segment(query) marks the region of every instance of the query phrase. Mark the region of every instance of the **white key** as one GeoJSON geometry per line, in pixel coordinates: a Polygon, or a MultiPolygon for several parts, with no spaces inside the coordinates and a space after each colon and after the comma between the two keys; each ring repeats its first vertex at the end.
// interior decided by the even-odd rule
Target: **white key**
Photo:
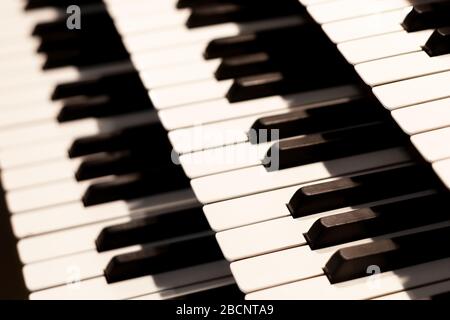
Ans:
{"type": "Polygon", "coordinates": [[[128,253],[135,252],[141,250],[141,246],[130,247],[99,253],[95,250],[80,253],[51,260],[44,261],[26,265],[23,269],[23,275],[27,289],[32,292],[58,286],[68,285],[72,285],[76,286],[78,282],[88,279],[98,277],[102,277],[104,269],[112,258],[118,255],[128,253]]]}
{"type": "Polygon", "coordinates": [[[350,85],[343,86],[282,96],[275,96],[230,104],[227,99],[222,99],[204,102],[160,111],[158,114],[165,128],[169,131],[176,129],[182,128],[231,119],[240,118],[245,116],[254,115],[281,110],[285,110],[299,106],[308,106],[346,98],[356,97],[360,95],[361,91],[356,87],[350,85]]]}
{"type": "Polygon", "coordinates": [[[310,164],[279,171],[268,172],[263,166],[257,166],[220,174],[214,175],[192,180],[191,184],[198,199],[204,204],[230,199],[298,184],[316,181],[363,170],[374,169],[374,168],[409,161],[409,157],[402,148],[395,148],[376,152],[324,162],[310,164]]]}
{"type": "Polygon", "coordinates": [[[226,23],[218,25],[197,28],[194,30],[190,30],[184,27],[172,28],[165,30],[159,30],[158,32],[150,33],[142,32],[138,34],[123,37],[124,43],[128,50],[133,53],[147,50],[151,50],[184,45],[184,44],[201,43],[205,45],[210,41],[217,38],[235,36],[247,32],[253,32],[271,29],[274,27],[298,25],[304,21],[299,16],[291,16],[289,17],[283,17],[239,24],[237,23],[226,23]]]}
{"type": "Polygon", "coordinates": [[[400,24],[412,7],[408,7],[397,10],[375,14],[368,16],[359,17],[351,19],[333,22],[322,25],[322,28],[329,38],[335,43],[339,43],[387,33],[399,31],[403,31],[403,27],[400,24]]]}
{"type": "Polygon", "coordinates": [[[450,159],[445,159],[447,160],[438,161],[432,164],[434,170],[445,185],[449,190],[450,188],[450,159]]]}
{"type": "Polygon", "coordinates": [[[362,2],[357,0],[343,0],[339,1],[335,1],[314,5],[307,8],[309,12],[316,22],[321,24],[334,21],[347,19],[359,16],[374,14],[406,7],[410,5],[409,1],[401,0],[370,0],[362,2]]]}
{"type": "Polygon", "coordinates": [[[410,135],[412,135],[437,129],[448,126],[450,125],[450,110],[448,107],[450,104],[450,99],[442,99],[405,108],[394,110],[391,114],[396,122],[401,127],[403,131],[410,135]]]}
{"type": "Polygon", "coordinates": [[[187,176],[192,179],[210,175],[244,168],[262,164],[265,156],[273,143],[252,144],[249,142],[236,144],[217,148],[210,149],[193,153],[188,153],[180,156],[179,159],[187,176]]]}
{"type": "Polygon", "coordinates": [[[101,119],[86,119],[60,124],[54,121],[50,121],[40,122],[29,126],[0,131],[0,149],[11,147],[21,144],[36,142],[37,143],[42,140],[69,137],[73,138],[88,135],[111,132],[126,127],[155,121],[156,114],[153,110],[124,115],[101,119]]]}
{"type": "Polygon", "coordinates": [[[407,54],[380,60],[360,64],[355,67],[356,70],[365,83],[373,87],[384,84],[408,79],[440,72],[450,70],[450,54],[434,57],[430,57],[423,51],[407,54]]]}
{"type": "Polygon", "coordinates": [[[163,291],[153,294],[145,295],[131,300],[151,300],[172,299],[185,296],[186,295],[192,294],[200,292],[206,292],[214,289],[223,287],[234,284],[234,280],[233,277],[224,277],[226,278],[217,279],[188,286],[182,288],[178,288],[173,290],[167,290],[163,291]]]}
{"type": "Polygon", "coordinates": [[[384,273],[377,275],[376,278],[363,278],[332,285],[325,276],[318,277],[306,280],[296,282],[252,293],[245,297],[249,300],[270,300],[274,299],[299,300],[328,300],[332,299],[337,300],[357,300],[370,299],[398,292],[407,289],[425,285],[450,278],[450,259],[449,258],[384,273]]]}
{"type": "Polygon", "coordinates": [[[79,299],[86,300],[99,299],[110,300],[128,299],[151,294],[192,284],[199,283],[203,281],[227,276],[230,272],[228,263],[224,261],[219,261],[210,263],[173,271],[153,276],[147,276],[130,280],[118,282],[113,284],[107,284],[105,279],[101,277],[83,281],[77,286],[63,286],[34,293],[30,295],[30,299],[37,300],[44,300],[65,299],[72,300],[79,299]]]}
{"type": "Polygon", "coordinates": [[[437,74],[416,78],[395,83],[379,86],[373,89],[373,92],[383,105],[389,110],[393,110],[399,108],[448,97],[450,96],[450,89],[448,86],[450,79],[450,72],[443,72],[437,74]]]}
{"type": "Polygon", "coordinates": [[[41,164],[5,170],[0,173],[5,192],[10,192],[19,189],[29,187],[37,186],[48,183],[55,182],[62,180],[71,180],[76,184],[75,173],[82,160],[79,159],[71,160],[62,159],[62,160],[51,161],[41,164]]]}
{"type": "Polygon", "coordinates": [[[20,239],[47,233],[86,225],[120,218],[129,217],[136,218],[136,217],[162,214],[166,212],[192,207],[198,205],[192,190],[182,190],[148,197],[130,201],[118,201],[86,208],[80,202],[70,203],[16,215],[11,215],[11,222],[15,236],[20,239]]]}
{"type": "Polygon", "coordinates": [[[432,296],[448,292],[450,291],[450,281],[444,281],[438,283],[425,286],[395,293],[377,298],[374,300],[419,300],[430,299],[432,296]]]}
{"type": "MultiPolygon", "coordinates": [[[[88,181],[78,183],[69,178],[65,180],[59,181],[40,186],[38,186],[11,191],[6,194],[7,203],[9,211],[14,214],[39,209],[56,205],[78,201],[81,201],[84,194],[92,182],[88,181]]],[[[112,181],[112,178],[105,178],[100,181],[112,181]]]]}
{"type": "Polygon", "coordinates": [[[162,87],[192,82],[209,79],[214,81],[214,73],[220,64],[220,60],[211,60],[213,61],[208,61],[196,63],[191,63],[184,65],[164,66],[139,73],[143,83],[148,89],[152,89],[162,87]]]}
{"type": "Polygon", "coordinates": [[[233,80],[218,81],[214,79],[206,79],[206,80],[183,84],[168,87],[158,88],[150,91],[150,97],[156,109],[161,110],[178,106],[188,105],[193,103],[224,98],[231,87],[233,80]]]}
{"type": "MultiPolygon", "coordinates": [[[[423,46],[431,35],[433,31],[431,30],[419,31],[421,32],[408,33],[404,31],[380,35],[378,36],[351,41],[339,44],[338,47],[340,51],[348,61],[353,64],[356,64],[370,61],[394,56],[414,52],[422,52],[421,46],[423,46]]],[[[414,69],[410,65],[410,69],[414,69]]],[[[425,53],[424,53],[427,57],[429,56],[425,53]]]]}
{"type": "Polygon", "coordinates": [[[60,103],[43,103],[40,105],[35,105],[22,107],[2,108],[1,107],[2,117],[0,120],[0,130],[7,128],[14,127],[22,125],[26,125],[32,123],[45,120],[56,120],[56,118],[60,109],[61,105],[60,103]]]}
{"type": "Polygon", "coordinates": [[[450,157],[450,149],[448,145],[448,142],[450,138],[450,127],[440,129],[415,135],[411,137],[411,141],[423,157],[429,162],[433,162],[445,159],[450,157]]]}
{"type": "Polygon", "coordinates": [[[95,245],[95,241],[97,237],[104,228],[113,225],[125,223],[132,221],[130,217],[123,218],[102,222],[73,229],[65,230],[34,237],[23,239],[19,241],[17,247],[20,259],[25,264],[27,264],[82,252],[96,249],[95,245]]]}

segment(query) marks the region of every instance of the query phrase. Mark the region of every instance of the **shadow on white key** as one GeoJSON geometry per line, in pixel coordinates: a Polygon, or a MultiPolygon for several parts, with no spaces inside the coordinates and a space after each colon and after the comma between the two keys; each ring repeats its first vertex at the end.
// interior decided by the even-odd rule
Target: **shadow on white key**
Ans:
{"type": "Polygon", "coordinates": [[[404,291],[399,292],[373,299],[376,300],[428,300],[433,296],[448,292],[450,291],[450,281],[444,281],[438,283],[424,286],[404,291]]]}

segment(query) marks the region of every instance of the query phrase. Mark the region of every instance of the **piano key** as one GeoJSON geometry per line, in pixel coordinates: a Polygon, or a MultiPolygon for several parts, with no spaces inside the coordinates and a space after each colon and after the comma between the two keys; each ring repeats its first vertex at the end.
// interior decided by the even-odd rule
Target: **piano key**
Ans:
{"type": "Polygon", "coordinates": [[[352,211],[346,213],[325,217],[318,220],[305,235],[309,245],[313,249],[317,249],[336,245],[361,239],[394,232],[403,229],[412,228],[443,221],[448,218],[439,210],[446,207],[446,197],[441,194],[434,194],[423,197],[413,199],[352,211]],[[432,214],[424,214],[430,208],[436,208],[432,214]]]}
{"type": "MultiPolygon", "coordinates": [[[[305,246],[297,247],[289,249],[234,262],[231,265],[232,272],[240,288],[246,293],[260,290],[281,285],[292,282],[311,278],[318,277],[324,274],[323,267],[331,257],[334,257],[333,253],[347,250],[357,247],[370,246],[383,241],[387,236],[374,239],[366,239],[359,241],[338,246],[312,251],[309,247],[305,246]],[[278,269],[278,273],[273,271],[278,269]]],[[[411,234],[412,230],[408,230],[397,234],[406,237],[412,237],[417,234],[411,234]]]]}
{"type": "Polygon", "coordinates": [[[262,166],[257,166],[200,178],[191,180],[191,184],[198,199],[204,204],[225,200],[292,185],[297,184],[316,181],[337,176],[388,165],[396,164],[409,161],[409,156],[400,148],[395,148],[333,160],[301,166],[279,171],[269,172],[262,166]],[[212,190],[211,185],[218,186],[212,190]]]}
{"type": "Polygon", "coordinates": [[[450,125],[450,115],[447,107],[450,102],[450,99],[443,99],[399,109],[392,111],[391,114],[394,119],[404,132],[410,135],[412,135],[442,128],[450,125]]]}
{"type": "Polygon", "coordinates": [[[356,64],[399,55],[416,52],[422,52],[422,47],[426,42],[432,33],[432,30],[426,30],[414,33],[409,33],[402,31],[375,36],[342,43],[338,45],[339,50],[347,60],[349,63],[356,64]]]}
{"type": "Polygon", "coordinates": [[[99,252],[116,249],[128,246],[159,241],[164,239],[173,238],[199,232],[207,231],[209,227],[200,207],[192,209],[168,213],[160,216],[137,219],[127,223],[108,227],[102,230],[96,240],[96,247],[99,252]]]}
{"type": "Polygon", "coordinates": [[[450,188],[450,162],[449,158],[444,160],[438,161],[432,164],[432,166],[434,170],[438,176],[447,188],[450,188]]]}
{"type": "Polygon", "coordinates": [[[321,24],[334,21],[348,19],[354,17],[379,13],[402,8],[410,5],[409,1],[400,0],[390,1],[383,0],[381,1],[376,1],[372,0],[364,3],[364,5],[356,0],[343,0],[341,1],[333,1],[322,3],[308,7],[308,11],[315,21],[321,24]]]}
{"type": "Polygon", "coordinates": [[[277,110],[285,110],[293,107],[309,105],[322,103],[339,99],[357,96],[362,92],[355,86],[347,85],[349,86],[339,86],[307,92],[283,96],[276,96],[235,103],[232,106],[227,99],[222,99],[197,103],[171,109],[167,109],[161,110],[158,114],[164,126],[167,130],[220,121],[277,110]]]}
{"type": "Polygon", "coordinates": [[[446,27],[444,28],[440,28],[435,31],[425,45],[424,49],[428,54],[428,55],[433,57],[448,54],[450,53],[450,27],[446,27]]]}
{"type": "Polygon", "coordinates": [[[386,12],[378,13],[371,15],[342,20],[323,24],[322,29],[334,43],[339,43],[388,33],[393,32],[402,31],[403,29],[400,23],[411,9],[413,7],[408,7],[386,12]]]}
{"type": "Polygon", "coordinates": [[[367,275],[367,266],[376,265],[384,272],[432,261],[447,258],[449,251],[444,249],[439,245],[448,241],[449,234],[447,227],[435,230],[397,237],[386,240],[379,240],[369,244],[354,246],[341,249],[332,256],[324,268],[326,274],[331,283],[340,283],[367,275]]]}
{"type": "MultiPolygon", "coordinates": [[[[81,202],[75,202],[32,211],[25,214],[12,215],[11,222],[15,236],[19,239],[30,237],[47,233],[96,223],[111,220],[114,225],[114,219],[123,218],[140,218],[148,216],[154,216],[168,212],[198,206],[198,203],[192,191],[187,189],[185,190],[171,192],[129,201],[116,201],[111,203],[85,208],[81,202]]],[[[126,219],[122,221],[130,221],[126,219]]]]}
{"type": "Polygon", "coordinates": [[[364,81],[364,82],[373,87],[379,85],[394,82],[426,75],[449,70],[450,68],[450,55],[440,56],[442,57],[431,58],[424,52],[418,52],[390,58],[360,64],[355,67],[358,73],[364,81]]]}
{"type": "Polygon", "coordinates": [[[399,82],[379,86],[373,89],[375,95],[388,110],[392,110],[404,107],[448,97],[450,93],[448,92],[446,84],[450,76],[450,72],[442,72],[435,74],[416,78],[399,82]]]}
{"type": "Polygon", "coordinates": [[[372,282],[366,278],[357,279],[336,285],[330,285],[328,279],[324,276],[296,282],[257,292],[247,295],[245,299],[252,300],[285,299],[291,300],[298,299],[305,299],[340,300],[344,299],[355,300],[370,299],[406,290],[440,281],[447,280],[450,274],[448,266],[450,259],[443,259],[431,262],[387,272],[377,275],[372,282]]]}
{"type": "Polygon", "coordinates": [[[441,294],[449,290],[450,281],[444,281],[433,284],[395,293],[377,298],[374,300],[432,300],[435,295],[441,294]]]}
{"type": "Polygon", "coordinates": [[[341,178],[335,181],[317,184],[299,189],[289,201],[288,206],[291,213],[294,218],[354,205],[375,201],[379,199],[388,198],[416,192],[437,187],[437,184],[431,172],[420,166],[407,166],[388,170],[356,176],[349,178],[341,178]],[[387,186],[386,181],[391,181],[387,186]],[[410,180],[414,177],[413,181],[410,180]]]}
{"type": "Polygon", "coordinates": [[[107,265],[104,272],[105,277],[108,283],[114,283],[140,277],[147,275],[153,275],[174,270],[210,262],[222,260],[223,257],[215,239],[209,231],[202,236],[200,235],[191,239],[170,242],[166,244],[158,244],[145,246],[140,250],[135,252],[114,256],[107,265]]]}
{"type": "Polygon", "coordinates": [[[450,18],[450,8],[449,4],[444,1],[442,2],[430,3],[414,6],[411,12],[407,16],[402,24],[403,27],[409,32],[411,32],[428,29],[432,29],[445,26],[450,18]]]}
{"type": "Polygon", "coordinates": [[[335,159],[397,146],[401,144],[403,137],[399,136],[397,130],[389,124],[381,123],[371,123],[351,128],[345,128],[338,130],[323,133],[307,135],[303,137],[298,137],[282,140],[273,145],[266,155],[263,163],[268,171],[288,169],[297,166],[335,159]]]}
{"type": "Polygon", "coordinates": [[[238,301],[242,301],[244,297],[241,291],[236,286],[232,277],[226,277],[215,280],[217,279],[172,290],[166,290],[159,293],[146,295],[131,299],[132,300],[160,300],[162,299],[182,301],[223,301],[223,299],[228,299],[238,301]]]}
{"type": "Polygon", "coordinates": [[[61,137],[74,138],[86,135],[109,132],[133,125],[137,125],[151,121],[154,121],[156,115],[152,110],[146,111],[96,120],[94,119],[85,119],[64,124],[59,124],[54,121],[47,121],[38,123],[24,127],[20,127],[0,132],[0,148],[5,148],[23,144],[61,137]]]}
{"type": "Polygon", "coordinates": [[[441,129],[418,134],[411,137],[411,140],[413,144],[424,158],[429,162],[434,162],[445,159],[450,157],[450,151],[447,145],[446,141],[450,136],[450,128],[449,127],[441,129]]]}
{"type": "Polygon", "coordinates": [[[164,273],[153,276],[147,276],[113,284],[108,284],[103,277],[96,278],[80,282],[78,286],[62,286],[55,288],[36,292],[30,295],[30,299],[43,300],[63,299],[72,300],[76,299],[93,300],[102,299],[113,300],[128,299],[160,292],[163,298],[165,290],[179,288],[191,284],[199,283],[206,280],[223,277],[229,275],[229,267],[227,263],[223,261],[218,261],[164,273]]]}
{"type": "Polygon", "coordinates": [[[165,48],[172,46],[177,46],[196,43],[203,43],[204,47],[210,41],[217,38],[232,36],[240,34],[243,32],[253,32],[271,29],[274,27],[289,26],[295,25],[302,21],[302,18],[295,15],[283,17],[263,20],[239,24],[237,23],[227,23],[215,26],[206,27],[189,30],[184,27],[175,28],[167,30],[161,30],[155,33],[141,33],[122,38],[128,51],[135,53],[150,50],[165,48]]]}

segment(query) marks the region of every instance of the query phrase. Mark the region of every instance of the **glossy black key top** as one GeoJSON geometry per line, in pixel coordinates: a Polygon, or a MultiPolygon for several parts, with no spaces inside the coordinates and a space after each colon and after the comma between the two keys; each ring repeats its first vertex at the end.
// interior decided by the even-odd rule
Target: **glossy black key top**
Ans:
{"type": "Polygon", "coordinates": [[[171,146],[167,137],[167,133],[163,127],[158,123],[150,123],[143,125],[124,129],[116,132],[85,137],[76,139],[69,148],[68,154],[70,158],[74,158],[102,152],[113,152],[136,148],[144,148],[151,138],[153,148],[156,150],[161,147],[171,146]]]}
{"type": "Polygon", "coordinates": [[[450,27],[446,27],[444,28],[440,28],[435,31],[431,36],[423,48],[429,56],[437,56],[446,54],[450,54],[450,27]]]}
{"type": "Polygon", "coordinates": [[[371,243],[345,248],[340,250],[333,255],[327,263],[324,270],[330,282],[334,284],[370,275],[367,272],[369,266],[376,266],[380,268],[382,272],[385,272],[450,257],[450,248],[446,244],[450,243],[450,227],[445,227],[435,230],[423,232],[387,239],[377,240],[371,243]]]}
{"type": "Polygon", "coordinates": [[[95,183],[89,186],[82,198],[82,202],[86,207],[120,200],[128,200],[146,196],[155,195],[188,188],[191,183],[180,167],[174,165],[168,169],[162,170],[158,168],[137,174],[117,178],[109,182],[101,182],[95,183]]]}
{"type": "Polygon", "coordinates": [[[347,212],[322,218],[314,223],[305,236],[311,248],[316,249],[324,248],[359,240],[396,232],[403,230],[429,225],[449,220],[449,199],[447,195],[443,194],[434,194],[427,196],[421,197],[347,212]]]}
{"type": "MultiPolygon", "coordinates": [[[[251,126],[251,132],[256,133],[266,130],[268,132],[272,130],[277,130],[279,139],[283,139],[296,136],[333,130],[349,126],[372,122],[385,117],[378,102],[367,100],[369,99],[357,99],[351,101],[329,105],[305,107],[295,111],[297,108],[290,112],[285,114],[265,117],[259,119],[251,126]]],[[[254,144],[259,143],[258,135],[249,141],[254,144]]]]}
{"type": "Polygon", "coordinates": [[[442,27],[449,25],[450,17],[450,2],[446,1],[441,1],[432,3],[417,5],[413,7],[413,8],[406,17],[403,22],[402,25],[406,31],[411,32],[442,27]]]}
{"type": "Polygon", "coordinates": [[[106,279],[108,283],[112,283],[116,282],[148,275],[154,275],[205,263],[222,260],[223,256],[214,235],[207,235],[202,237],[160,245],[151,246],[134,253],[125,254],[114,257],[108,264],[104,273],[106,279]]]}
{"type": "Polygon", "coordinates": [[[102,252],[139,244],[144,244],[201,232],[209,230],[209,225],[201,208],[193,208],[170,213],[167,213],[156,216],[137,219],[130,222],[105,228],[101,232],[96,240],[97,251],[102,252]]]}
{"type": "Polygon", "coordinates": [[[316,184],[300,188],[294,195],[289,202],[288,207],[293,217],[296,218],[317,213],[375,201],[435,188],[439,185],[432,171],[426,167],[418,166],[408,166],[395,169],[390,169],[383,171],[355,176],[356,177],[342,178],[334,181],[316,184]]]}
{"type": "Polygon", "coordinates": [[[353,128],[349,128],[320,134],[313,134],[302,137],[286,139],[274,144],[269,150],[264,160],[264,164],[268,170],[280,170],[316,162],[321,162],[384,149],[400,145],[405,138],[399,129],[388,123],[376,123],[353,128]]]}
{"type": "Polygon", "coordinates": [[[277,66],[270,59],[269,54],[262,52],[239,56],[224,59],[219,66],[215,73],[216,79],[221,80],[243,77],[258,73],[275,71],[277,66]]]}

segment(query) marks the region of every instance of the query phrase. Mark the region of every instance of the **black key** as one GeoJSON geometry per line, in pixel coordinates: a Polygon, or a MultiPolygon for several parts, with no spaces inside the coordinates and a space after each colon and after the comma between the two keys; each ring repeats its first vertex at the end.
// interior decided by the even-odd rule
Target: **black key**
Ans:
{"type": "Polygon", "coordinates": [[[190,301],[195,302],[214,301],[218,302],[229,301],[244,301],[245,296],[235,283],[228,285],[215,288],[205,290],[180,296],[169,300],[190,301]]]}
{"type": "Polygon", "coordinates": [[[322,218],[314,223],[305,236],[311,248],[316,249],[324,248],[359,240],[396,232],[403,230],[424,226],[448,220],[449,200],[448,196],[441,194],[436,194],[427,196],[361,209],[322,218]]]}
{"type": "Polygon", "coordinates": [[[264,160],[265,167],[269,170],[280,170],[316,162],[321,162],[384,149],[400,145],[406,139],[398,128],[388,123],[375,123],[359,127],[345,129],[319,134],[314,134],[302,137],[286,139],[274,144],[269,150],[264,160]]]}
{"type": "Polygon", "coordinates": [[[444,28],[440,28],[435,31],[431,36],[423,48],[429,56],[437,56],[446,54],[450,54],[450,27],[446,27],[444,28]]]}
{"type": "Polygon", "coordinates": [[[172,166],[170,147],[165,149],[156,149],[143,147],[136,149],[111,154],[94,156],[88,159],[84,159],[76,171],[75,176],[78,181],[82,181],[92,179],[113,175],[123,175],[132,173],[142,171],[149,167],[154,169],[158,168],[162,170],[169,168],[172,166]]]}
{"type": "Polygon", "coordinates": [[[70,158],[74,158],[102,152],[114,152],[129,149],[135,149],[147,147],[150,139],[151,141],[151,148],[156,149],[170,147],[170,143],[167,137],[167,133],[160,123],[150,123],[143,125],[127,128],[116,132],[85,137],[76,139],[72,144],[68,152],[70,158]]]}
{"type": "Polygon", "coordinates": [[[255,5],[243,5],[235,3],[222,3],[199,6],[192,9],[191,14],[186,23],[187,27],[192,28],[231,22],[244,22],[281,16],[290,15],[301,12],[302,7],[299,3],[291,2],[282,2],[275,5],[272,3],[264,3],[264,1],[255,5]]]}
{"type": "Polygon", "coordinates": [[[419,5],[414,6],[410,13],[406,17],[403,22],[402,25],[407,32],[412,32],[429,29],[433,29],[441,27],[448,26],[450,19],[450,2],[446,1],[440,1],[442,2],[437,2],[419,5]]]}
{"type": "Polygon", "coordinates": [[[112,283],[116,282],[148,275],[154,275],[205,263],[222,260],[223,256],[214,235],[208,235],[193,239],[175,242],[163,245],[157,245],[146,248],[134,253],[120,255],[113,258],[108,264],[104,272],[107,283],[112,283]]]}
{"type": "Polygon", "coordinates": [[[137,219],[130,222],[105,228],[101,232],[96,240],[97,251],[102,252],[140,244],[145,244],[205,231],[209,231],[209,225],[201,208],[193,208],[171,213],[167,213],[157,216],[137,219]]]}
{"type": "Polygon", "coordinates": [[[89,186],[82,198],[82,202],[86,207],[115,201],[122,200],[127,200],[164,193],[172,191],[181,190],[189,187],[190,182],[180,167],[173,165],[171,168],[163,170],[156,169],[141,173],[117,178],[112,181],[95,183],[89,186]]]}
{"type": "Polygon", "coordinates": [[[385,114],[380,107],[379,102],[371,101],[367,99],[358,99],[353,101],[329,105],[301,108],[297,111],[293,111],[286,114],[260,118],[252,125],[251,132],[255,133],[250,140],[251,143],[259,143],[259,137],[256,133],[266,130],[266,132],[277,129],[279,140],[296,136],[333,130],[344,127],[367,123],[384,118],[385,114]]]}
{"type": "Polygon", "coordinates": [[[288,205],[290,211],[294,218],[295,218],[336,209],[375,201],[430,189],[438,186],[435,176],[428,168],[420,166],[408,166],[395,169],[391,169],[384,171],[360,175],[348,178],[342,178],[334,181],[317,184],[300,188],[291,199],[288,205]]]}
{"type": "Polygon", "coordinates": [[[384,272],[424,263],[449,257],[450,255],[450,249],[446,244],[450,243],[450,227],[445,227],[440,229],[402,236],[389,239],[377,240],[372,243],[345,248],[340,250],[333,255],[327,263],[324,270],[330,282],[334,284],[362,277],[368,276],[367,270],[369,266],[376,265],[384,272]]]}
{"type": "Polygon", "coordinates": [[[263,52],[248,54],[224,59],[219,66],[215,73],[215,77],[219,80],[223,80],[247,76],[263,72],[267,72],[276,71],[277,65],[271,61],[269,55],[263,52]]]}

